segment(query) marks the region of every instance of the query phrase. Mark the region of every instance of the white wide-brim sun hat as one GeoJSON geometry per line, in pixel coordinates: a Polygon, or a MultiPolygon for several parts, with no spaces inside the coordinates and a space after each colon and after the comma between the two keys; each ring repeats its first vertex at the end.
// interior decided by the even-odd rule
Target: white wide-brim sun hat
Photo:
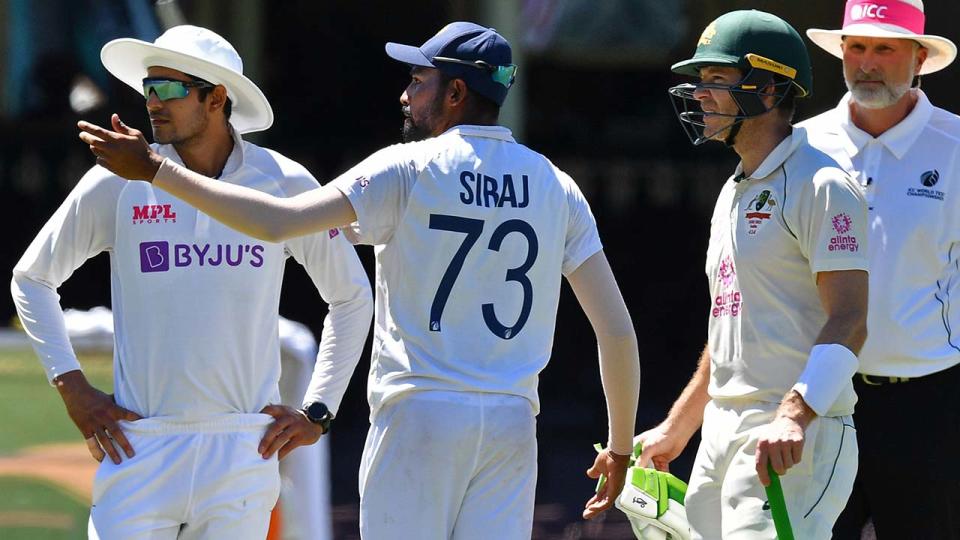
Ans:
{"type": "Polygon", "coordinates": [[[924,34],[925,14],[922,0],[847,0],[844,21],[842,30],[808,29],[805,33],[811,41],[831,54],[842,59],[843,55],[841,44],[844,36],[904,39],[909,39],[919,43],[928,50],[928,55],[920,70],[919,76],[939,71],[953,62],[957,55],[957,46],[950,40],[939,36],[924,34]]]}
{"type": "Polygon", "coordinates": [[[274,117],[271,106],[262,91],[249,79],[243,75],[242,59],[231,44],[221,36],[207,29],[189,25],[181,25],[169,29],[152,43],[130,38],[125,38],[113,40],[104,45],[101,51],[101,62],[110,73],[129,86],[142,94],[143,88],[142,80],[147,76],[147,68],[154,66],[171,68],[225,87],[232,104],[230,122],[239,133],[247,133],[265,130],[272,125],[274,117]]]}

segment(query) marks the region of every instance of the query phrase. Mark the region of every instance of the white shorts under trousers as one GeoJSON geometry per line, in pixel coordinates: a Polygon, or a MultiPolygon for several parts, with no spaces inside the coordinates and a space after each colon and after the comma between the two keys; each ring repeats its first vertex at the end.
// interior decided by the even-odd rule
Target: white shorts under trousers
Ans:
{"type": "Polygon", "coordinates": [[[132,422],[121,422],[121,427],[137,454],[132,458],[125,458],[118,466],[106,457],[95,475],[88,535],[92,539],[115,540],[184,540],[201,539],[264,540],[268,529],[270,513],[277,501],[280,486],[277,457],[265,461],[256,450],[271,416],[263,414],[231,414],[203,422],[176,423],[150,418],[132,422]]]}
{"type": "Polygon", "coordinates": [[[531,537],[536,478],[536,457],[535,418],[529,401],[521,397],[499,394],[426,391],[408,394],[386,404],[374,415],[365,445],[360,472],[361,509],[360,516],[361,535],[366,540],[405,539],[427,540],[468,539],[527,540],[531,537]]]}
{"type": "MultiPolygon", "coordinates": [[[[712,401],[706,406],[702,432],[702,439],[694,464],[685,501],[686,510],[694,538],[736,540],[775,539],[776,534],[764,489],[756,473],[754,455],[760,430],[773,419],[778,404],[752,401],[721,402],[712,401]]],[[[788,470],[781,480],[786,503],[795,538],[806,540],[830,539],[833,524],[844,507],[851,492],[857,469],[857,443],[852,417],[820,417],[807,426],[801,462],[788,470]]]]}

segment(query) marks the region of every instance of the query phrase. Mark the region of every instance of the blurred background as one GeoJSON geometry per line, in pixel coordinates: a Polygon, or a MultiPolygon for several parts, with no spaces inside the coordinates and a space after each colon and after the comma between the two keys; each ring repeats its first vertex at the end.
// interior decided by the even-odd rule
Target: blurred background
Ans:
{"type": "MultiPolygon", "coordinates": [[[[670,63],[689,57],[705,24],[732,9],[757,8],[779,14],[802,32],[808,27],[840,28],[843,1],[735,0],[500,0],[396,1],[122,0],[0,0],[0,210],[7,228],[0,245],[0,268],[7,277],[25,247],[94,160],[75,134],[79,118],[107,126],[111,112],[118,112],[127,124],[150,133],[142,97],[112,77],[100,66],[99,51],[104,42],[123,36],[152,41],[167,27],[181,22],[205,26],[226,37],[242,55],[246,73],[269,97],[277,117],[273,128],[248,138],[301,162],[323,183],[380,147],[399,141],[402,122],[398,100],[408,80],[408,68],[385,57],[386,40],[419,45],[449,21],[470,20],[499,29],[512,43],[520,74],[500,118],[521,142],[547,155],[578,182],[591,204],[608,254],[637,328],[643,374],[637,432],[657,424],[690,376],[705,339],[709,299],[703,270],[709,218],[715,196],[737,162],[733,153],[716,144],[693,149],[675,118],[665,89],[681,80],[669,72],[670,63]]],[[[600,523],[584,523],[578,516],[594,485],[583,473],[593,459],[592,443],[605,439],[606,419],[592,331],[568,289],[563,290],[552,362],[541,377],[540,458],[535,538],[629,538],[629,528],[616,510],[600,523]]],[[[351,383],[331,437],[334,524],[337,538],[357,538],[357,468],[368,421],[365,391],[369,346],[351,383]]],[[[108,255],[91,259],[60,289],[63,307],[84,308],[110,304],[108,255]]],[[[303,270],[294,262],[287,273],[280,313],[306,324],[318,335],[326,309],[303,270]]],[[[845,90],[838,61],[808,42],[815,73],[815,94],[799,106],[798,121],[834,106],[845,90]]],[[[4,429],[34,401],[49,404],[49,423],[67,420],[54,389],[46,389],[0,406],[4,429]]],[[[956,110],[956,68],[926,78],[922,84],[935,105],[956,110]]],[[[928,2],[926,32],[951,37],[960,2],[928,2]]],[[[680,478],[688,477],[697,439],[672,467],[680,478]]],[[[46,385],[38,362],[16,372],[31,384],[46,385]]],[[[0,298],[0,323],[16,316],[8,295],[0,298]]],[[[372,278],[372,250],[360,247],[360,254],[372,278]]],[[[64,423],[61,440],[78,440],[69,423],[64,423]]],[[[0,380],[12,371],[0,362],[0,380]]]]}

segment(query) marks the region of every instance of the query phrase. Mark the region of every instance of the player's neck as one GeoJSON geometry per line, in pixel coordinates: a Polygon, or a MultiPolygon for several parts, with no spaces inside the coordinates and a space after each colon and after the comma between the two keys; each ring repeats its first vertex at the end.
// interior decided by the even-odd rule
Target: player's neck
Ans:
{"type": "Polygon", "coordinates": [[[186,167],[193,171],[209,177],[216,178],[220,175],[233,149],[234,142],[228,129],[224,127],[174,145],[175,149],[186,167]]]}
{"type": "Polygon", "coordinates": [[[741,159],[742,173],[746,176],[751,176],[767,157],[792,131],[792,127],[789,123],[782,121],[771,122],[767,121],[744,123],[734,145],[735,150],[741,159]]]}
{"type": "Polygon", "coordinates": [[[899,123],[907,117],[916,105],[918,98],[918,94],[915,90],[911,89],[895,103],[888,107],[877,109],[869,109],[859,105],[851,99],[849,105],[851,121],[855,126],[874,137],[878,137],[899,123]]]}

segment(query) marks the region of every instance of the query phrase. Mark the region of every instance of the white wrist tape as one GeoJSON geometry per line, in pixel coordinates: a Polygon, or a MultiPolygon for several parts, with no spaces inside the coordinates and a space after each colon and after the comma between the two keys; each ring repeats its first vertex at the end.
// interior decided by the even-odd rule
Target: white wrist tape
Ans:
{"type": "Polygon", "coordinates": [[[810,408],[820,416],[824,416],[829,410],[858,369],[859,363],[855,354],[843,345],[835,344],[816,344],[812,349],[805,368],[798,380],[792,389],[799,393],[810,408]]]}

